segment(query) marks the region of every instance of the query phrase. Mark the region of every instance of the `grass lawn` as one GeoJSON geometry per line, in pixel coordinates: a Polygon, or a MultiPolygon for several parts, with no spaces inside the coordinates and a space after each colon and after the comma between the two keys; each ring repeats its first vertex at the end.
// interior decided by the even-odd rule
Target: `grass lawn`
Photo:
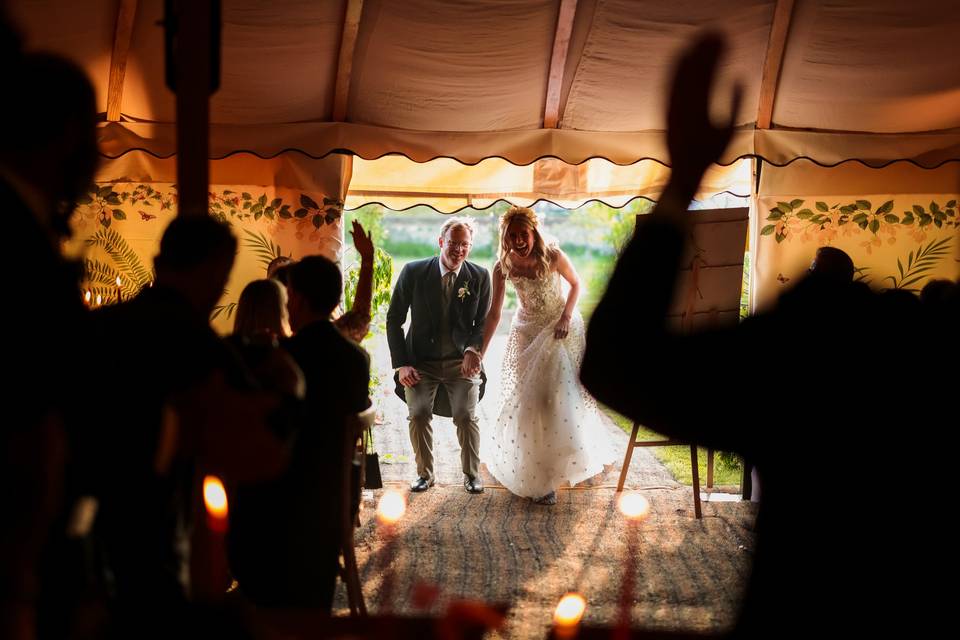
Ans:
{"type": "MultiPolygon", "coordinates": [[[[667,468],[677,481],[686,485],[692,485],[689,446],[672,446],[670,447],[652,447],[651,451],[667,468]]],[[[714,463],[714,486],[724,486],[739,485],[741,481],[741,468],[739,460],[733,457],[716,453],[714,463]],[[730,464],[732,459],[737,464],[730,464]]],[[[629,435],[632,431],[632,423],[626,418],[609,409],[604,408],[607,415],[625,432],[629,435]]],[[[706,487],[706,474],[707,458],[705,449],[698,449],[699,470],[701,486],[706,487]]],[[[638,435],[638,440],[647,440],[664,439],[661,435],[641,426],[638,435]]]]}

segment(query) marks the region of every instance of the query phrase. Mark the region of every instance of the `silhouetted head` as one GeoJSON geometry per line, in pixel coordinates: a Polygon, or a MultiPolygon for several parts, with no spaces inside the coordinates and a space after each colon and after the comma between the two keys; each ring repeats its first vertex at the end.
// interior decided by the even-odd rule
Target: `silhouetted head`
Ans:
{"type": "Polygon", "coordinates": [[[2,102],[3,133],[0,137],[0,165],[34,188],[45,201],[41,204],[46,223],[57,236],[69,235],[68,221],[78,198],[86,193],[93,180],[98,158],[96,138],[96,107],[94,90],[85,73],[69,61],[51,54],[29,53],[15,59],[11,70],[4,79],[9,93],[2,102]],[[26,123],[38,123],[31,127],[26,123]]]}
{"type": "Polygon", "coordinates": [[[336,264],[323,256],[307,256],[290,267],[288,288],[289,300],[288,305],[291,325],[295,331],[315,320],[329,317],[340,301],[342,290],[342,275],[336,264]]]}
{"type": "Polygon", "coordinates": [[[814,259],[809,269],[810,273],[818,278],[827,279],[841,284],[853,282],[855,268],[852,259],[843,251],[834,247],[825,246],[817,249],[814,259]]]}
{"type": "Polygon", "coordinates": [[[239,298],[234,316],[234,334],[250,339],[265,334],[275,338],[290,336],[290,329],[287,305],[287,291],[283,284],[273,279],[262,279],[250,282],[244,289],[239,298]]]}
{"type": "Polygon", "coordinates": [[[959,285],[948,279],[931,279],[923,288],[920,293],[920,299],[923,304],[927,306],[936,306],[947,300],[957,287],[959,285]]]}
{"type": "Polygon", "coordinates": [[[285,256],[278,256],[270,261],[267,267],[267,278],[274,278],[279,280],[285,284],[286,280],[281,280],[277,276],[277,274],[280,270],[293,264],[295,262],[292,258],[285,256]]]}
{"type": "Polygon", "coordinates": [[[199,312],[208,315],[221,297],[232,267],[237,249],[237,241],[227,226],[208,216],[182,216],[174,219],[166,229],[161,239],[160,250],[154,261],[158,284],[177,290],[186,297],[199,312]]]}

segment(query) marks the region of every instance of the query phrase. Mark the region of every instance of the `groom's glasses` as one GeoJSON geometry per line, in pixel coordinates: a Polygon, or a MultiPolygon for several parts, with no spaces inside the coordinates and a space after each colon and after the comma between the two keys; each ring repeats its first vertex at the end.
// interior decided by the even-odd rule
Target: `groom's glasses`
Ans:
{"type": "Polygon", "coordinates": [[[463,249],[465,250],[469,249],[473,244],[470,242],[449,242],[447,243],[452,249],[457,250],[463,249]]]}

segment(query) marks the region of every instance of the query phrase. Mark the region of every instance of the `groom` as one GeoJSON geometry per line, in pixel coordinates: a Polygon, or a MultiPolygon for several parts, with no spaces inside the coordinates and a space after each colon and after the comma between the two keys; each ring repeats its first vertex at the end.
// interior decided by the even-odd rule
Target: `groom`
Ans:
{"type": "Polygon", "coordinates": [[[466,261],[471,249],[474,230],[472,220],[452,216],[442,226],[439,240],[440,256],[408,263],[401,272],[394,290],[387,316],[387,336],[400,396],[405,399],[409,409],[409,432],[416,459],[418,478],[410,485],[413,492],[425,491],[435,483],[432,443],[432,417],[435,412],[442,415],[446,413],[442,407],[447,399],[461,448],[461,461],[466,492],[483,493],[483,486],[479,473],[479,429],[476,413],[481,384],[481,350],[484,324],[490,302],[490,276],[487,269],[466,261]],[[402,327],[409,310],[411,320],[405,335],[402,327]]]}

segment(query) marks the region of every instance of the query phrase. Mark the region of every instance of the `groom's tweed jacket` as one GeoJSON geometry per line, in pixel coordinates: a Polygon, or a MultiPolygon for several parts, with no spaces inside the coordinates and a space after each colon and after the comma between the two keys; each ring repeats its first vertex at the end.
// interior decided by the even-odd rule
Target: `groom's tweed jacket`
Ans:
{"type": "MultiPolygon", "coordinates": [[[[412,366],[416,367],[419,363],[441,359],[443,355],[440,334],[442,323],[442,291],[439,258],[434,257],[409,263],[402,270],[395,286],[387,316],[387,335],[393,367],[412,366]],[[409,310],[412,318],[405,334],[403,328],[409,310]]],[[[483,331],[490,303],[491,285],[489,271],[465,260],[455,281],[450,301],[447,328],[450,338],[460,355],[470,346],[479,351],[482,347],[483,331]]],[[[451,413],[445,391],[441,385],[433,408],[436,414],[449,417],[451,413]]],[[[403,388],[395,374],[397,396],[405,399],[403,388]]],[[[480,391],[481,398],[485,387],[482,383],[480,391]]],[[[484,384],[487,377],[480,372],[484,384]]]]}
{"type": "MultiPolygon", "coordinates": [[[[408,263],[402,270],[394,290],[387,316],[387,334],[393,367],[414,366],[421,362],[441,359],[442,355],[440,334],[442,310],[442,299],[439,258],[435,257],[408,263]],[[405,335],[402,327],[409,309],[411,316],[410,324],[405,335]]],[[[479,351],[482,347],[483,329],[490,303],[491,286],[489,271],[471,262],[464,262],[455,281],[449,304],[449,336],[461,356],[466,348],[471,346],[479,351]]]]}

